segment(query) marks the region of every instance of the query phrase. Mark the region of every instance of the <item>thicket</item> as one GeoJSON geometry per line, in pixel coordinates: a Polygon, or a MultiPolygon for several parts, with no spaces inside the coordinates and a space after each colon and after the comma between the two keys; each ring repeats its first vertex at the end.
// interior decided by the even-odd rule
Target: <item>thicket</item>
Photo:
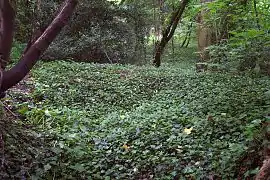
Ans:
{"type": "MultiPolygon", "coordinates": [[[[55,60],[59,59],[64,60],[69,60],[89,62],[108,63],[128,63],[144,61],[146,54],[146,47],[145,38],[149,28],[147,12],[146,13],[144,4],[140,3],[133,3],[123,6],[118,6],[112,2],[104,0],[93,1],[81,1],[69,24],[62,32],[41,58],[45,60],[55,60]]],[[[19,29],[16,39],[21,40],[25,38],[20,36],[25,29],[29,29],[29,21],[36,23],[32,25],[37,29],[41,29],[49,23],[53,14],[60,3],[57,1],[47,0],[40,3],[38,11],[36,6],[33,9],[35,17],[31,16],[28,17],[24,14],[18,16],[23,28],[19,29]],[[24,19],[28,19],[26,27],[24,19]]],[[[22,8],[22,12],[26,11],[22,8]]]]}
{"type": "Polygon", "coordinates": [[[210,25],[208,26],[216,30],[214,36],[218,36],[218,43],[208,47],[210,58],[210,62],[220,64],[226,69],[235,69],[239,71],[251,70],[256,68],[263,73],[270,75],[270,31],[269,33],[270,25],[269,21],[270,17],[269,11],[270,7],[269,3],[263,0],[257,1],[255,0],[240,4],[239,1],[216,1],[208,5],[209,13],[207,16],[206,24],[210,25]],[[224,34],[225,31],[226,37],[219,36],[224,34]]]}

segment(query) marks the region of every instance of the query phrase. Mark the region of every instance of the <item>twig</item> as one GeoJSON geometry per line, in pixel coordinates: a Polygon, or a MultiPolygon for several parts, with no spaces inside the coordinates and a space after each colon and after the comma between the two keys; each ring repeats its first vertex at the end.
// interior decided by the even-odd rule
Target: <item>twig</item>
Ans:
{"type": "Polygon", "coordinates": [[[1,151],[2,156],[1,163],[1,169],[2,167],[3,169],[5,160],[4,155],[4,141],[3,136],[4,135],[0,134],[0,146],[2,153],[1,151]]]}
{"type": "Polygon", "coordinates": [[[1,101],[0,100],[1,103],[8,112],[12,114],[10,115],[12,115],[17,118],[19,116],[17,115],[9,109],[5,103],[1,101]]]}
{"type": "Polygon", "coordinates": [[[106,56],[112,65],[112,63],[113,63],[109,57],[106,51],[104,50],[106,56]]]}

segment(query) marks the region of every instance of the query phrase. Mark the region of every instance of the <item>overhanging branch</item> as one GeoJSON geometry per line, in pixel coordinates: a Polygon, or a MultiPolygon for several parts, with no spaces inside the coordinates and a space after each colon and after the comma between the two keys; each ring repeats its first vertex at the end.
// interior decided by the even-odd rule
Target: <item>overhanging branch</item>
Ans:
{"type": "Polygon", "coordinates": [[[0,91],[3,92],[15,85],[25,77],[26,75],[32,68],[36,63],[41,54],[45,51],[62,29],[68,22],[77,4],[77,0],[66,0],[59,13],[52,22],[43,33],[31,46],[28,50],[21,58],[19,62],[13,67],[10,70],[3,72],[3,80],[2,85],[0,91]]]}

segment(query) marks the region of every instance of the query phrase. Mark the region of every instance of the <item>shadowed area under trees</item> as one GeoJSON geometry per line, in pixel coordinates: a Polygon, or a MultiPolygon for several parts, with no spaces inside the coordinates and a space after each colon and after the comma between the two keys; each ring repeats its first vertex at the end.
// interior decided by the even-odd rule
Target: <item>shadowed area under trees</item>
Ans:
{"type": "MultiPolygon", "coordinates": [[[[71,59],[77,61],[107,63],[126,63],[134,61],[138,59],[143,59],[145,55],[143,54],[145,44],[144,39],[149,28],[147,21],[143,16],[143,10],[140,10],[142,5],[138,4],[125,6],[120,8],[105,0],[100,1],[81,1],[76,11],[73,16],[70,24],[64,29],[60,35],[42,57],[44,60],[67,59],[65,60],[71,59]]],[[[48,0],[46,1],[41,1],[39,14],[35,17],[39,24],[40,30],[44,25],[46,26],[53,13],[52,9],[56,9],[58,2],[48,0]]]]}

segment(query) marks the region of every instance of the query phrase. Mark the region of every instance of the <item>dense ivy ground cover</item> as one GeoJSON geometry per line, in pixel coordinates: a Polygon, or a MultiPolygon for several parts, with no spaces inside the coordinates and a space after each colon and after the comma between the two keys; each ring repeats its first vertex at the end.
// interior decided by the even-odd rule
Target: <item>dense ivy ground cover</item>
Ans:
{"type": "Polygon", "coordinates": [[[256,77],[217,73],[196,73],[188,63],[166,64],[158,69],[151,66],[133,66],[88,64],[59,61],[41,64],[34,70],[33,75],[35,90],[32,96],[32,101],[21,104],[18,108],[20,113],[27,118],[27,122],[40,127],[41,134],[46,135],[49,148],[45,156],[40,156],[42,165],[32,173],[33,177],[42,177],[48,179],[150,179],[193,179],[208,178],[212,175],[216,175],[225,179],[231,179],[235,177],[236,161],[247,152],[250,143],[254,137],[261,129],[261,125],[266,119],[270,109],[269,94],[270,81],[268,77],[256,77]]]}

